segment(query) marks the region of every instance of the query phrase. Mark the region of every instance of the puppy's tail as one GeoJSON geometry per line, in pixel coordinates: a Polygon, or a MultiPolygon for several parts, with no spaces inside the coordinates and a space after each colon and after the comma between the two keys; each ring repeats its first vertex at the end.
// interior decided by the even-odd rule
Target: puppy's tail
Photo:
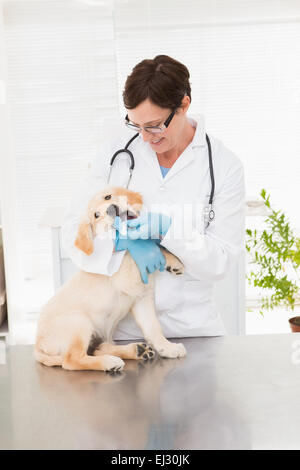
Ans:
{"type": "Polygon", "coordinates": [[[35,359],[39,362],[47,366],[62,366],[63,358],[62,356],[54,355],[49,355],[42,351],[38,346],[39,345],[35,345],[34,351],[35,359]]]}

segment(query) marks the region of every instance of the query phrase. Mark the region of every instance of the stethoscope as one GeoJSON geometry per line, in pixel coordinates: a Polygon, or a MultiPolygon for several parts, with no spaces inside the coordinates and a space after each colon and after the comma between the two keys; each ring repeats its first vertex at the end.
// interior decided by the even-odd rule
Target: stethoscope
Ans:
{"type": "MultiPolygon", "coordinates": [[[[210,139],[206,133],[206,140],[208,148],[209,167],[211,183],[211,190],[208,205],[204,209],[204,220],[206,229],[215,217],[215,213],[212,207],[215,188],[215,184],[213,167],[211,146],[210,139]]],[[[135,160],[132,152],[128,148],[131,144],[140,134],[139,132],[128,141],[124,148],[119,150],[115,152],[110,161],[110,166],[107,184],[109,184],[112,171],[115,160],[118,155],[122,153],[126,153],[130,158],[129,177],[126,188],[129,186],[132,176],[135,165],[135,160]]]]}

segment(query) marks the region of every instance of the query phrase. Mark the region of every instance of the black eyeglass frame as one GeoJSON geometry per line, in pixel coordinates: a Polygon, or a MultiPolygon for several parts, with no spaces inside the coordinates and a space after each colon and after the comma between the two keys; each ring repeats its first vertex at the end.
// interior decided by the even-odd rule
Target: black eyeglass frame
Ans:
{"type": "Polygon", "coordinates": [[[169,125],[173,118],[177,109],[178,108],[175,108],[168,117],[162,125],[164,127],[156,126],[138,126],[134,124],[131,124],[128,117],[128,114],[126,115],[125,120],[125,125],[131,129],[141,133],[142,130],[146,130],[145,131],[153,134],[158,133],[156,134],[161,133],[165,131],[165,130],[169,125]],[[155,132],[153,132],[153,128],[154,129],[158,130],[155,132]]]}

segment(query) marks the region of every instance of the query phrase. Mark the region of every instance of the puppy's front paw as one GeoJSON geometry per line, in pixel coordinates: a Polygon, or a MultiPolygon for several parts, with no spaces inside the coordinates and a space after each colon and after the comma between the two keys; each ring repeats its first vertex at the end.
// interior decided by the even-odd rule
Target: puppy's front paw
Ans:
{"type": "Polygon", "coordinates": [[[157,351],[161,357],[170,358],[177,358],[186,356],[186,350],[183,344],[181,343],[174,343],[168,342],[170,343],[165,344],[161,347],[157,347],[157,351]]]}
{"type": "Polygon", "coordinates": [[[182,266],[178,266],[174,267],[169,265],[167,267],[166,265],[166,270],[172,274],[176,275],[180,275],[184,273],[184,268],[182,264],[182,266]]]}
{"type": "Polygon", "coordinates": [[[166,257],[166,267],[165,269],[172,274],[177,275],[182,275],[184,272],[184,266],[180,260],[178,258],[171,254],[168,254],[171,256],[166,257]]]}

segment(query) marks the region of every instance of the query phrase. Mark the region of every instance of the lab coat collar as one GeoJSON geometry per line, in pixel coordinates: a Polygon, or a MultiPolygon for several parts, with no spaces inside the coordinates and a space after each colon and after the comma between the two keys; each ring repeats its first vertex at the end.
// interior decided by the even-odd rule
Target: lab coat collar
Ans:
{"type": "Polygon", "coordinates": [[[206,145],[206,136],[205,127],[204,116],[199,114],[200,115],[196,115],[193,117],[188,117],[189,122],[195,127],[196,125],[196,131],[194,135],[193,141],[191,143],[192,148],[200,147],[206,145]]]}
{"type": "Polygon", "coordinates": [[[142,145],[142,149],[141,156],[143,159],[151,169],[155,177],[162,183],[169,181],[171,178],[189,164],[195,157],[198,153],[193,150],[206,145],[205,129],[204,122],[204,118],[201,114],[196,116],[192,117],[187,116],[189,121],[196,129],[193,140],[180,156],[175,162],[165,177],[162,176],[157,156],[155,151],[153,151],[149,143],[143,141],[141,134],[139,137],[142,145]]]}

